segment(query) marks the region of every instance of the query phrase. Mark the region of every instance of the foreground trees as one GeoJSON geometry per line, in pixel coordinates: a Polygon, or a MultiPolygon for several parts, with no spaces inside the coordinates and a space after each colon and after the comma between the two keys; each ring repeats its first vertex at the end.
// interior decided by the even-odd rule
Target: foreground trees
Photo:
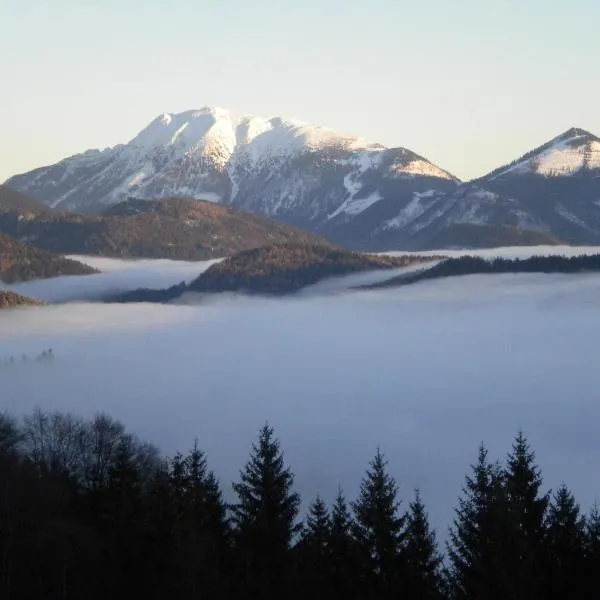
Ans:
{"type": "Polygon", "coordinates": [[[428,600],[455,599],[535,599],[581,597],[594,588],[600,563],[600,513],[596,507],[584,518],[571,491],[563,485],[550,494],[542,490],[542,478],[533,452],[523,434],[518,434],[504,464],[491,461],[482,445],[465,483],[448,537],[446,558],[441,555],[419,491],[403,511],[397,483],[389,473],[385,457],[378,449],[363,478],[357,500],[349,503],[340,489],[331,506],[319,495],[307,506],[304,523],[299,520],[301,499],[294,487],[293,475],[271,426],[263,426],[236,483],[224,490],[233,503],[227,505],[220,485],[197,444],[188,454],[166,459],[104,414],[87,421],[67,415],[37,411],[20,422],[0,413],[0,597],[4,599],[205,598],[404,598],[428,600]]]}

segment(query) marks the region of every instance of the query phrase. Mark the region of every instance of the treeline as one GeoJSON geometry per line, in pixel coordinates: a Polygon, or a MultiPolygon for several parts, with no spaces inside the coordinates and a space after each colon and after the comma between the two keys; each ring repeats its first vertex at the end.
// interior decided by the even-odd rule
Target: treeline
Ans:
{"type": "Polygon", "coordinates": [[[548,273],[569,274],[600,271],[600,254],[567,257],[555,255],[551,256],[535,256],[525,259],[517,259],[499,258],[489,259],[473,256],[463,256],[444,260],[433,267],[393,278],[382,283],[365,286],[371,288],[396,286],[412,284],[421,281],[457,276],[477,274],[537,273],[548,273]]]}
{"type": "Polygon", "coordinates": [[[19,295],[9,291],[0,290],[0,309],[4,309],[15,308],[21,306],[37,306],[42,305],[42,303],[31,298],[19,295]]]}
{"type": "Polygon", "coordinates": [[[0,233],[0,281],[7,283],[54,277],[64,275],[74,275],[93,274],[99,272],[84,264],[22,242],[0,233]]]}
{"type": "Polygon", "coordinates": [[[156,449],[128,433],[120,423],[103,414],[86,421],[61,413],[46,414],[38,410],[19,422],[6,415],[0,416],[0,597],[6,599],[223,598],[466,599],[539,599],[592,597],[596,592],[600,560],[600,513],[596,508],[585,518],[570,491],[563,485],[552,494],[542,491],[542,477],[527,439],[519,433],[504,463],[491,462],[482,446],[463,487],[443,558],[419,492],[405,508],[381,451],[377,451],[363,478],[357,500],[348,502],[341,489],[331,507],[318,497],[313,500],[303,521],[299,521],[300,497],[294,489],[294,477],[271,427],[263,426],[233,489],[235,500],[227,505],[219,482],[197,445],[185,455],[163,458],[156,449]]]}
{"type": "Polygon", "coordinates": [[[36,362],[50,362],[54,360],[55,356],[52,348],[43,351],[35,357],[31,357],[25,354],[21,354],[19,358],[12,355],[4,359],[0,358],[0,366],[7,365],[13,365],[19,362],[24,363],[35,361],[36,362]]]}

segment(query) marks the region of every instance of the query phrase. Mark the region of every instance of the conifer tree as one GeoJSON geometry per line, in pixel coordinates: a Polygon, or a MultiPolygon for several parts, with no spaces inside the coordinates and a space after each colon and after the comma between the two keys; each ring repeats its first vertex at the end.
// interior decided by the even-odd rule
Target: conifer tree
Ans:
{"type": "Polygon", "coordinates": [[[505,540],[504,551],[502,557],[510,577],[507,581],[510,595],[514,597],[536,598],[540,596],[544,572],[543,542],[544,534],[544,524],[549,498],[548,494],[542,495],[540,491],[542,483],[541,471],[535,463],[535,454],[521,430],[515,438],[511,452],[508,456],[504,475],[506,495],[506,527],[503,531],[505,540]]]}
{"type": "Polygon", "coordinates": [[[308,514],[302,534],[302,539],[303,545],[310,548],[315,557],[320,560],[324,560],[327,552],[327,545],[330,535],[331,523],[329,513],[326,505],[318,494],[314,501],[310,504],[308,514]]]}
{"type": "Polygon", "coordinates": [[[228,556],[229,533],[227,511],[218,482],[213,472],[208,470],[206,458],[196,445],[185,459],[179,455],[174,459],[172,476],[177,494],[181,494],[179,501],[179,512],[176,524],[176,543],[179,553],[179,562],[183,570],[186,595],[193,597],[213,597],[224,593],[225,582],[229,579],[226,575],[228,556]]]}
{"type": "Polygon", "coordinates": [[[585,590],[583,586],[585,551],[585,522],[580,513],[580,509],[569,489],[563,483],[554,494],[548,510],[546,542],[548,562],[548,571],[545,579],[546,583],[545,598],[550,599],[554,598],[561,599],[568,597],[585,597],[585,590]]]}
{"type": "Polygon", "coordinates": [[[401,558],[404,541],[403,532],[405,517],[399,514],[399,505],[397,484],[387,471],[387,463],[382,453],[378,449],[361,484],[359,498],[353,505],[355,517],[354,534],[364,564],[365,580],[365,592],[374,597],[383,598],[392,597],[398,593],[403,573],[401,558]]]}
{"type": "Polygon", "coordinates": [[[290,546],[300,527],[296,521],[300,500],[299,495],[292,491],[294,478],[290,469],[285,465],[279,442],[274,436],[273,428],[266,424],[260,431],[257,445],[253,444],[250,459],[240,474],[240,481],[232,485],[239,501],[231,506],[235,528],[236,545],[242,558],[241,573],[242,592],[248,597],[279,598],[286,596],[286,585],[290,575],[290,546]]]}
{"type": "Polygon", "coordinates": [[[312,597],[319,596],[329,596],[332,592],[330,585],[331,565],[328,545],[331,528],[331,520],[326,505],[318,495],[310,505],[304,528],[303,528],[300,541],[296,548],[299,558],[299,569],[300,581],[304,596],[312,597]]]}
{"type": "Polygon", "coordinates": [[[441,568],[442,558],[438,551],[435,535],[429,524],[428,517],[418,489],[417,488],[414,499],[410,504],[406,521],[406,545],[404,551],[404,558],[406,566],[406,575],[404,585],[404,596],[411,598],[418,598],[424,600],[442,599],[440,567],[441,568]]]}
{"type": "Polygon", "coordinates": [[[472,467],[472,475],[466,477],[463,495],[460,499],[453,525],[450,529],[448,547],[449,567],[446,574],[449,591],[452,598],[463,600],[484,600],[503,597],[501,592],[506,576],[498,562],[498,542],[501,538],[503,503],[502,474],[498,463],[491,464],[488,459],[488,452],[482,444],[479,449],[477,462],[472,467]]]}
{"type": "Polygon", "coordinates": [[[597,581],[597,575],[600,571],[600,509],[596,503],[585,521],[585,570],[583,584],[585,589],[592,589],[597,581]]]}
{"type": "Polygon", "coordinates": [[[135,594],[141,582],[147,548],[143,536],[143,524],[144,504],[142,480],[135,459],[135,451],[132,439],[125,435],[118,443],[113,464],[109,467],[107,487],[99,491],[101,502],[99,514],[102,518],[104,531],[109,549],[108,568],[112,575],[113,589],[106,592],[111,596],[135,594]]]}
{"type": "Polygon", "coordinates": [[[331,586],[335,597],[347,600],[361,597],[358,584],[361,580],[360,567],[361,565],[357,551],[357,546],[352,534],[354,527],[353,520],[343,493],[340,487],[331,510],[331,522],[329,536],[327,544],[331,571],[331,586]]]}

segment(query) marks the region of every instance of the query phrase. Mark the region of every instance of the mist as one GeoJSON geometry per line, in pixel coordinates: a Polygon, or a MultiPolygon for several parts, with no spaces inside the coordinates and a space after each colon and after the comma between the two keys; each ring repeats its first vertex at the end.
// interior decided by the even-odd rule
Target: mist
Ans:
{"type": "Polygon", "coordinates": [[[84,256],[68,256],[99,270],[99,274],[55,277],[51,279],[37,280],[1,286],[5,289],[46,302],[68,302],[76,300],[99,300],[109,295],[118,294],[141,288],[161,289],[183,282],[189,283],[212,265],[221,259],[202,261],[178,261],[162,259],[158,260],[129,260],[84,256]]]}
{"type": "MultiPolygon", "coordinates": [[[[56,357],[52,364],[22,363],[0,367],[0,407],[19,415],[39,406],[88,416],[102,410],[123,421],[129,429],[167,453],[189,449],[197,438],[228,497],[258,430],[267,421],[273,425],[296,476],[296,487],[307,501],[319,492],[330,501],[341,484],[349,498],[355,498],[360,480],[378,445],[386,455],[406,506],[419,486],[440,536],[444,536],[464,480],[482,440],[493,457],[504,457],[517,431],[522,428],[537,452],[548,489],[567,482],[586,511],[600,494],[595,476],[600,448],[600,373],[595,364],[599,334],[600,277],[596,275],[477,275],[376,291],[344,291],[334,285],[335,294],[308,294],[281,300],[226,296],[184,305],[112,305],[85,303],[0,311],[0,360],[23,353],[33,357],[51,346],[56,357]]],[[[58,293],[59,281],[46,282],[58,293]]]]}

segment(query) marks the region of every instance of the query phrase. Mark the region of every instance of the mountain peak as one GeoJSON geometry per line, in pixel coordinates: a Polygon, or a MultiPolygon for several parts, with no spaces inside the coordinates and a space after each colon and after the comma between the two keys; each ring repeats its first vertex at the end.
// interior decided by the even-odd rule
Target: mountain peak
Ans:
{"type": "Polygon", "coordinates": [[[599,138],[586,130],[582,129],[583,128],[572,127],[558,136],[552,139],[549,143],[563,142],[570,141],[582,143],[597,141],[600,141],[600,138],[599,138]]]}
{"type": "Polygon", "coordinates": [[[477,181],[489,181],[510,176],[530,175],[534,174],[545,177],[570,176],[584,170],[600,169],[600,138],[581,128],[572,127],[549,141],[525,154],[516,160],[493,171],[477,181]]]}

